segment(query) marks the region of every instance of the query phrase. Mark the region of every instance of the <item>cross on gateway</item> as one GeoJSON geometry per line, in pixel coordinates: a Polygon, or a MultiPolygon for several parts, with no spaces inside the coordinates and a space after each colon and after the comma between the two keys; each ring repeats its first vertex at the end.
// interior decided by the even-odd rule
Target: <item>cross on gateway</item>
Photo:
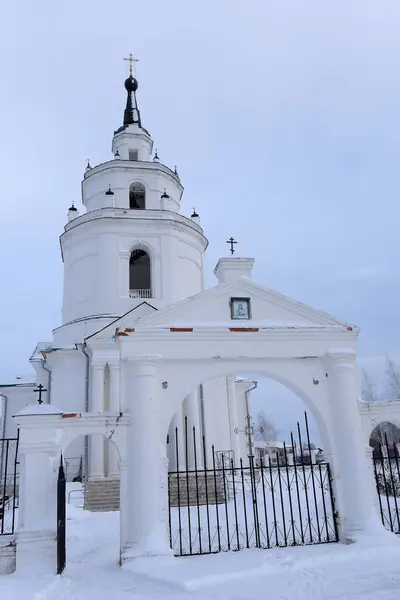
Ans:
{"type": "Polygon", "coordinates": [[[260,434],[264,433],[264,428],[262,425],[257,428],[252,421],[251,417],[248,413],[245,418],[246,424],[242,430],[238,427],[234,428],[234,433],[238,435],[238,434],[243,433],[248,439],[246,443],[250,451],[251,456],[253,454],[252,450],[254,445],[253,438],[254,433],[260,433],[260,434]]]}
{"type": "Polygon", "coordinates": [[[139,59],[134,58],[131,52],[129,55],[129,57],[125,58],[123,58],[124,61],[128,61],[129,63],[129,71],[130,77],[132,77],[132,73],[133,63],[138,62],[139,62],[139,59]]]}
{"type": "Polygon", "coordinates": [[[38,404],[41,405],[43,402],[42,397],[42,393],[47,391],[42,384],[39,384],[37,388],[32,391],[37,392],[39,393],[39,397],[37,399],[38,404]]]}
{"type": "Polygon", "coordinates": [[[232,237],[225,243],[230,244],[230,251],[232,255],[233,255],[235,251],[234,248],[234,244],[235,244],[239,243],[233,239],[235,238],[232,237]]]}

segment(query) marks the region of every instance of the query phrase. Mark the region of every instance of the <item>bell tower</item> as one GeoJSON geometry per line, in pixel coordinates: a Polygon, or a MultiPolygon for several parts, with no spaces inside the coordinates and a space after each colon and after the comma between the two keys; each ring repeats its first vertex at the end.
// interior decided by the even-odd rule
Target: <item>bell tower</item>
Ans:
{"type": "Polygon", "coordinates": [[[181,214],[183,187],[176,168],[172,169],[160,161],[157,151],[153,152],[153,141],[149,132],[144,128],[137,100],[138,82],[131,71],[134,58],[130,55],[130,73],[124,84],[127,96],[122,125],[113,133],[111,158],[95,166],[87,165],[82,183],[82,202],[86,210],[82,215],[72,206],[68,214],[68,220],[60,239],[64,270],[64,285],[62,319],[62,329],[73,327],[76,332],[77,323],[84,323],[85,337],[145,301],[158,309],[204,290],[203,259],[208,242],[203,233],[198,214],[194,210],[191,218],[181,214]]]}

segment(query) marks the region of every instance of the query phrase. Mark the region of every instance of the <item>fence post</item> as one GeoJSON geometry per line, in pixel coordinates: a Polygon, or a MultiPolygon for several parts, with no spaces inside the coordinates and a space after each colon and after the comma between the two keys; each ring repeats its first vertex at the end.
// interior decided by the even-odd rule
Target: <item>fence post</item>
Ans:
{"type": "Polygon", "coordinates": [[[57,574],[61,575],[65,568],[66,564],[66,480],[63,462],[63,457],[61,453],[57,484],[57,574]]]}

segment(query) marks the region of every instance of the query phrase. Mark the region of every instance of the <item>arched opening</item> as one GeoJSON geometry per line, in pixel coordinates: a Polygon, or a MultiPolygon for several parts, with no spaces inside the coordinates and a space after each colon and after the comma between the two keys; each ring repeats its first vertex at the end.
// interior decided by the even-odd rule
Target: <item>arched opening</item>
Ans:
{"type": "Polygon", "coordinates": [[[147,252],[141,249],[136,249],[131,252],[129,267],[129,294],[131,298],[152,298],[151,281],[151,262],[150,257],[147,252]]]}
{"type": "Polygon", "coordinates": [[[379,458],[386,457],[393,458],[399,456],[400,438],[400,428],[391,422],[382,422],[374,428],[370,435],[369,444],[373,449],[373,457],[377,459],[379,458]]]}
{"type": "Polygon", "coordinates": [[[91,552],[96,553],[98,548],[102,548],[101,559],[105,566],[116,563],[120,553],[120,515],[119,511],[120,493],[119,468],[118,464],[119,454],[116,444],[104,434],[92,434],[87,436],[81,435],[74,437],[63,451],[63,462],[66,481],[66,512],[68,523],[66,530],[67,534],[68,562],[81,561],[83,555],[91,552]],[[100,477],[94,472],[100,463],[104,474],[100,477]]]}
{"type": "Polygon", "coordinates": [[[312,412],[306,413],[304,401],[291,390],[276,381],[252,373],[242,377],[220,376],[205,381],[187,396],[172,418],[166,439],[169,464],[169,478],[168,482],[171,544],[175,555],[200,554],[253,547],[268,548],[279,546],[313,544],[337,541],[338,536],[334,513],[334,502],[330,479],[330,467],[323,454],[330,452],[326,431],[320,429],[312,412]]]}
{"type": "Polygon", "coordinates": [[[146,194],[144,185],[138,182],[130,183],[129,190],[129,205],[130,209],[143,210],[145,209],[145,196],[146,194]]]}

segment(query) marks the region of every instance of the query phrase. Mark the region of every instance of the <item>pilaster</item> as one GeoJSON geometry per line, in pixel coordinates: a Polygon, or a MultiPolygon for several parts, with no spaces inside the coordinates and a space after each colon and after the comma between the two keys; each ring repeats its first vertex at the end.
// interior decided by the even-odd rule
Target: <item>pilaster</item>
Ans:
{"type": "MultiPolygon", "coordinates": [[[[91,374],[92,378],[91,383],[91,412],[98,413],[104,412],[104,375],[105,363],[101,362],[91,362],[91,374]]],[[[90,439],[90,471],[89,475],[91,479],[96,479],[104,477],[104,446],[105,444],[104,437],[100,435],[92,435],[90,439]]]]}
{"type": "Polygon", "coordinates": [[[131,364],[130,382],[133,408],[130,422],[128,440],[128,453],[129,459],[127,475],[128,509],[124,517],[127,528],[126,539],[123,555],[124,560],[139,556],[151,556],[163,554],[170,554],[168,524],[168,460],[166,456],[166,432],[162,430],[163,425],[160,394],[161,384],[154,361],[136,360],[131,364]]]}
{"type": "Polygon", "coordinates": [[[373,529],[379,526],[377,510],[372,498],[373,480],[367,462],[358,405],[357,388],[356,354],[351,350],[334,351],[327,352],[329,390],[333,433],[336,451],[336,464],[333,469],[336,474],[336,488],[338,499],[339,526],[342,539],[353,539],[358,533],[373,529]]]}

